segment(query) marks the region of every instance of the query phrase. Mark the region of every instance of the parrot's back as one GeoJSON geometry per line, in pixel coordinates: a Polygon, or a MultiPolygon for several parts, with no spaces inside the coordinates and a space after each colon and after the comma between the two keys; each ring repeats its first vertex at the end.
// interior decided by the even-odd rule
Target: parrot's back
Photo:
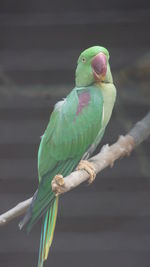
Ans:
{"type": "Polygon", "coordinates": [[[52,190],[51,182],[56,175],[60,174],[64,177],[70,174],[77,166],[81,159],[89,157],[93,152],[101,140],[103,136],[106,127],[110,119],[116,96],[115,88],[113,84],[109,63],[109,52],[105,48],[98,46],[94,46],[84,51],[80,56],[78,60],[78,65],[76,71],[76,86],[64,100],[57,103],[51,115],[49,123],[41,140],[38,156],[38,163],[39,185],[37,190],[33,198],[32,203],[25,216],[20,224],[20,229],[26,224],[27,231],[30,231],[34,224],[42,217],[42,224],[40,245],[38,267],[43,267],[43,263],[47,258],[50,246],[52,242],[56,221],[58,206],[58,199],[52,190]]]}
{"type": "Polygon", "coordinates": [[[42,225],[39,258],[39,267],[43,267],[43,261],[47,258],[49,249],[52,242],[56,221],[58,206],[58,197],[56,197],[51,188],[51,184],[52,180],[56,174],[61,173],[64,177],[70,174],[76,167],[83,156],[94,142],[101,128],[103,107],[103,99],[102,94],[98,87],[90,86],[92,87],[75,88],[62,103],[58,103],[55,107],[46,130],[42,138],[39,149],[38,158],[39,180],[39,187],[33,199],[31,206],[26,215],[20,224],[21,229],[25,223],[28,232],[43,214],[43,220],[42,225]]]}

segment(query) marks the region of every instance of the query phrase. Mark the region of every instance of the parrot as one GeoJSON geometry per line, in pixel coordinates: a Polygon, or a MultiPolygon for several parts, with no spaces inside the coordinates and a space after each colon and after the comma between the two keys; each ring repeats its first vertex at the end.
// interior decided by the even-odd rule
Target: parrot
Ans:
{"type": "Polygon", "coordinates": [[[37,221],[42,218],[41,234],[39,252],[38,267],[43,267],[44,262],[48,257],[49,252],[53,239],[58,209],[59,194],[63,192],[64,177],[67,176],[76,169],[84,169],[90,174],[89,183],[93,182],[96,176],[93,165],[87,160],[92,154],[97,147],[101,140],[111,116],[116,98],[116,89],[114,85],[109,62],[109,53],[107,49],[101,46],[97,45],[88,48],[81,53],[78,59],[75,74],[75,88],[68,94],[66,98],[56,103],[50,117],[48,125],[41,139],[38,152],[38,175],[39,183],[38,188],[33,197],[32,202],[19,226],[21,230],[25,226],[28,233],[37,221]],[[55,183],[55,190],[52,190],[52,183],[55,183]]]}

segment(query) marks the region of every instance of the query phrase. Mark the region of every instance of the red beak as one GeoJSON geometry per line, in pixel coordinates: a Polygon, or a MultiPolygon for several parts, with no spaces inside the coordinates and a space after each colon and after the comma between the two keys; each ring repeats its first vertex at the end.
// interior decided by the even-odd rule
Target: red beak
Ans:
{"type": "Polygon", "coordinates": [[[93,59],[91,64],[92,66],[94,76],[95,80],[99,81],[103,81],[105,78],[105,77],[107,70],[107,60],[105,55],[101,52],[100,53],[96,55],[93,59]]]}

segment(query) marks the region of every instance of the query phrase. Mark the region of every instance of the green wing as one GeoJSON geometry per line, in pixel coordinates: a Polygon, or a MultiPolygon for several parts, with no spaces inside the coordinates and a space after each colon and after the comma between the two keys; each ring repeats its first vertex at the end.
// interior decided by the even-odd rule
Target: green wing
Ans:
{"type": "Polygon", "coordinates": [[[69,94],[65,100],[57,103],[51,116],[46,130],[42,138],[41,143],[39,148],[38,159],[39,185],[38,190],[32,204],[30,211],[30,219],[27,227],[30,229],[40,216],[52,205],[55,198],[51,188],[51,181],[56,174],[60,173],[64,176],[68,175],[77,165],[80,160],[96,139],[101,129],[103,108],[103,98],[101,92],[98,87],[90,86],[92,87],[80,88],[76,88],[69,94]]]}
{"type": "Polygon", "coordinates": [[[39,150],[38,165],[39,172],[39,176],[42,177],[48,172],[51,172],[58,162],[64,161],[78,157],[82,157],[85,152],[94,141],[101,128],[102,114],[103,106],[103,102],[102,95],[100,91],[97,87],[88,87],[86,88],[75,88],[68,96],[65,100],[57,103],[54,110],[52,114],[48,125],[41,142],[39,150]]]}

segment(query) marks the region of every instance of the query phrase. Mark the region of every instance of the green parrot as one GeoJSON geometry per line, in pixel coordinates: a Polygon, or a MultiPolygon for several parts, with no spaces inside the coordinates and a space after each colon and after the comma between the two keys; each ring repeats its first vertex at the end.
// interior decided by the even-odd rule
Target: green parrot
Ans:
{"type": "Polygon", "coordinates": [[[92,166],[89,166],[87,161],[86,160],[92,154],[101,140],[111,116],[116,97],[116,89],[113,83],[109,62],[109,53],[106,48],[99,46],[93,46],[83,51],[79,56],[75,76],[75,87],[64,100],[60,101],[56,104],[52,113],[47,127],[40,143],[38,155],[38,166],[39,184],[38,189],[34,195],[31,206],[29,208],[25,216],[19,224],[21,230],[24,225],[26,225],[27,231],[30,231],[33,225],[42,217],[43,219],[42,223],[39,253],[38,267],[43,267],[43,262],[47,259],[50,247],[52,243],[55,227],[57,215],[59,194],[63,185],[63,177],[69,175],[72,171],[76,169],[80,161],[84,160],[83,168],[87,170],[91,175],[90,182],[94,181],[94,176],[92,166]],[[55,192],[52,191],[52,185],[54,179],[58,186],[55,192]],[[87,162],[87,168],[85,166],[87,162]]]}

